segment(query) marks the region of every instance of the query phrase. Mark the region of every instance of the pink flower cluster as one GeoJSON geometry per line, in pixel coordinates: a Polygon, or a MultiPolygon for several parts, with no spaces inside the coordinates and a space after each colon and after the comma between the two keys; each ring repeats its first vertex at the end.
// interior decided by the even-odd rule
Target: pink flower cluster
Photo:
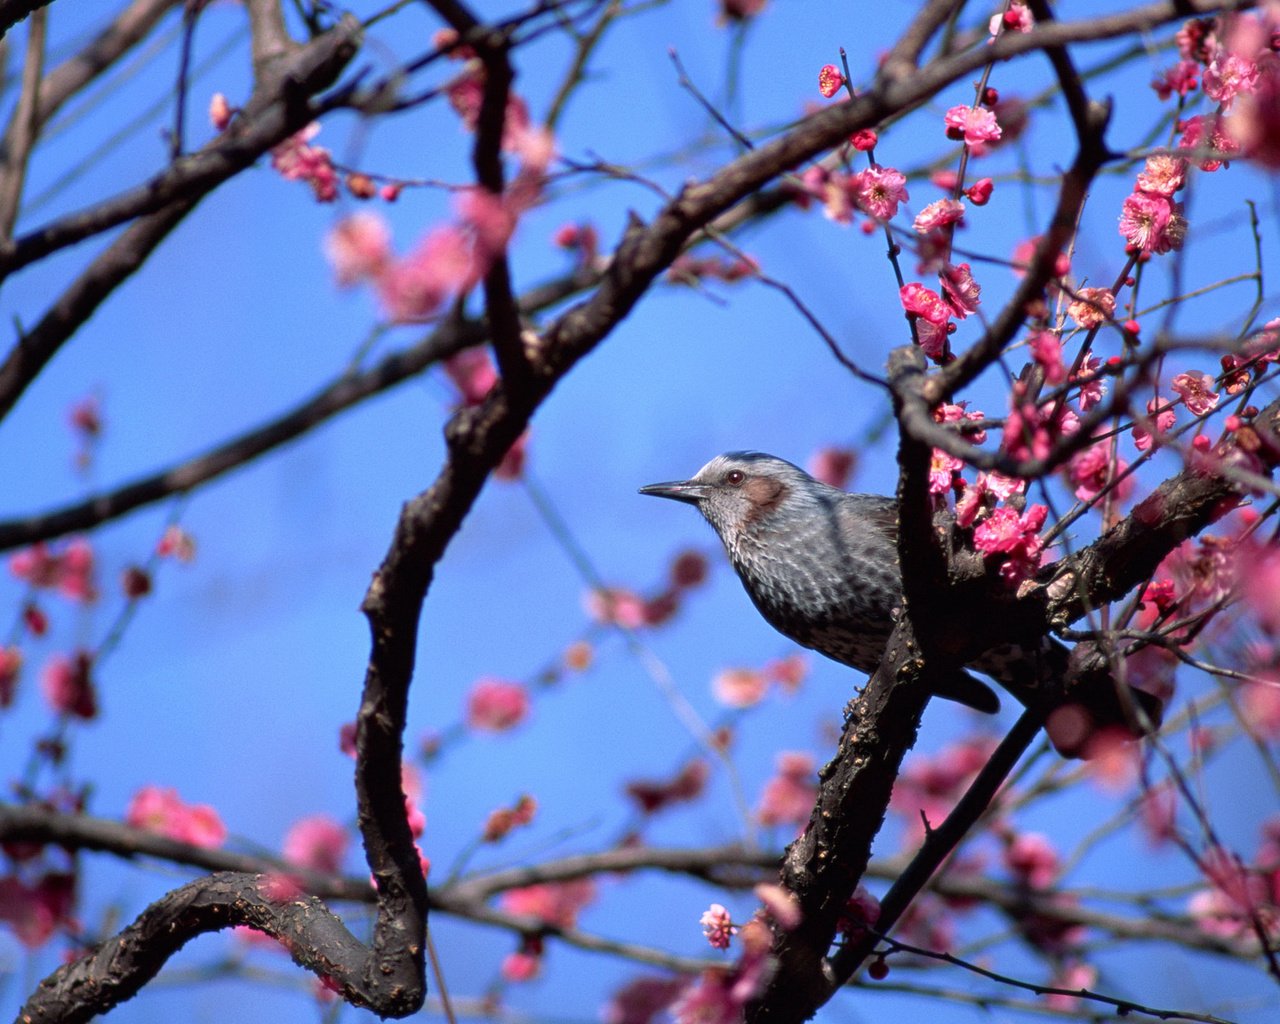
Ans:
{"type": "Polygon", "coordinates": [[[529,696],[527,688],[522,684],[485,676],[478,680],[472,687],[468,695],[465,719],[468,727],[474,731],[501,732],[515,728],[527,718],[529,710],[529,696]]]}
{"type": "MultiPolygon", "coordinates": [[[[287,180],[305,182],[311,187],[318,202],[334,202],[338,196],[338,179],[329,150],[323,147],[311,145],[311,141],[320,132],[320,124],[313,122],[274,147],[271,152],[271,166],[287,180]]],[[[211,109],[211,116],[218,117],[219,111],[211,109]]]]}
{"type": "Polygon", "coordinates": [[[669,778],[658,780],[639,779],[628,782],[625,788],[626,794],[643,815],[652,815],[673,805],[692,801],[703,795],[710,772],[708,762],[701,758],[693,758],[669,778]]]}
{"type": "Polygon", "coordinates": [[[1270,942],[1280,935],[1280,819],[1272,818],[1263,825],[1260,845],[1251,865],[1247,865],[1236,855],[1221,847],[1212,847],[1199,864],[1210,885],[1191,897],[1188,903],[1188,912],[1205,933],[1227,939],[1256,941],[1259,925],[1270,942]]]}
{"type": "Polygon", "coordinates": [[[300,819],[291,826],[284,840],[282,851],[284,859],[292,865],[325,874],[335,874],[340,871],[350,839],[348,831],[339,823],[327,815],[316,815],[300,819]]]}
{"type": "Polygon", "coordinates": [[[816,164],[803,173],[800,180],[801,187],[796,193],[796,203],[806,208],[811,200],[815,199],[823,204],[825,217],[838,223],[847,224],[852,222],[855,211],[863,213],[873,223],[885,223],[897,214],[900,204],[908,200],[905,175],[893,168],[882,166],[873,167],[851,174],[828,170],[816,164]]]}
{"type": "Polygon", "coordinates": [[[199,847],[216,848],[226,839],[226,829],[215,809],[205,804],[187,804],[181,800],[175,789],[146,785],[137,791],[126,809],[125,820],[128,825],[199,847]]]}
{"type": "Polygon", "coordinates": [[[1004,555],[999,571],[1003,579],[1012,586],[1029,577],[1039,567],[1043,552],[1043,544],[1039,535],[1047,516],[1047,506],[1035,504],[1021,514],[1008,507],[996,508],[974,528],[974,548],[985,555],[1004,555]]]}
{"type": "Polygon", "coordinates": [[[677,555],[671,566],[667,585],[648,598],[627,587],[607,587],[591,590],[585,596],[584,603],[587,614],[598,623],[630,630],[663,625],[674,617],[689,590],[702,584],[708,575],[708,565],[705,555],[698,551],[686,550],[677,555]]]}
{"type": "Polygon", "coordinates": [[[11,556],[9,562],[10,573],[35,589],[54,589],[69,600],[83,603],[92,603],[98,595],[95,577],[95,557],[90,543],[82,538],[74,538],[57,551],[40,542],[11,556]]]}
{"type": "Polygon", "coordinates": [[[14,935],[23,946],[30,950],[41,948],[60,928],[76,933],[80,929],[73,917],[77,894],[76,875],[65,871],[49,870],[30,884],[13,874],[0,877],[0,919],[9,925],[14,935]]]}
{"type": "Polygon", "coordinates": [[[92,676],[93,661],[90,653],[80,649],[73,656],[54,655],[45,664],[41,673],[41,691],[51,709],[56,713],[84,720],[96,718],[98,711],[97,695],[92,676]]]}
{"type": "Polygon", "coordinates": [[[794,692],[801,685],[807,671],[807,663],[802,655],[795,654],[768,662],[762,669],[743,667],[728,668],[720,672],[713,678],[711,686],[713,694],[718,702],[727,707],[739,709],[754,706],[764,699],[770,687],[775,685],[787,692],[794,692]]]}
{"type": "Polygon", "coordinates": [[[781,752],[776,759],[777,774],[766,782],[756,814],[757,819],[765,828],[787,824],[797,828],[807,822],[817,794],[816,765],[811,755],[797,752],[781,752]]]}

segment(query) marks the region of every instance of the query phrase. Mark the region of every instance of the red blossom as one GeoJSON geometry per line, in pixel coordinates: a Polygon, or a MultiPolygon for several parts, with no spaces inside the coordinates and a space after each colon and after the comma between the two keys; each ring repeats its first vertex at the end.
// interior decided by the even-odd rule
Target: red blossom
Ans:
{"type": "Polygon", "coordinates": [[[776,758],[777,774],[766,783],[756,813],[757,819],[765,828],[786,824],[798,827],[807,821],[817,793],[815,765],[811,755],[795,752],[782,752],[776,758]]]}
{"type": "Polygon", "coordinates": [[[511,807],[499,808],[489,814],[481,837],[483,842],[496,843],[503,839],[515,828],[530,825],[537,810],[537,802],[533,797],[523,793],[511,807]]]}
{"type": "Polygon", "coordinates": [[[475,683],[467,697],[466,721],[469,728],[477,731],[498,732],[509,730],[524,722],[529,710],[529,696],[527,690],[522,684],[485,676],[475,683]]]}
{"type": "Polygon", "coordinates": [[[226,830],[214,808],[203,804],[186,804],[179,797],[175,789],[146,784],[134,794],[126,811],[125,820],[130,826],[169,837],[178,841],[205,848],[217,848],[226,839],[226,830]]]}
{"type": "Polygon", "coordinates": [[[966,262],[958,265],[946,264],[939,275],[945,300],[952,314],[958,319],[963,320],[970,314],[976,312],[980,302],[981,289],[972,274],[970,264],[966,262]]]}
{"type": "Polygon", "coordinates": [[[844,86],[844,78],[839,68],[832,64],[826,64],[820,69],[818,79],[820,93],[826,98],[831,98],[844,86]]]}
{"type": "Polygon", "coordinates": [[[568,930],[575,926],[580,912],[596,899],[595,881],[585,878],[559,883],[547,883],[509,890],[501,896],[500,902],[504,910],[510,913],[535,918],[551,926],[568,930]]]}
{"type": "Polygon", "coordinates": [[[814,452],[808,461],[807,468],[811,476],[836,488],[845,489],[849,482],[858,463],[858,455],[854,448],[824,447],[814,452]]]}
{"type": "Polygon", "coordinates": [[[1046,383],[1054,387],[1067,379],[1067,369],[1063,361],[1060,338],[1052,331],[1040,330],[1032,334],[1028,340],[1028,346],[1033,358],[1043,371],[1046,383]]]}
{"type": "Polygon", "coordinates": [[[975,206],[985,206],[989,201],[993,193],[994,184],[992,179],[988,177],[983,177],[963,191],[965,195],[975,206]]]}
{"type": "Polygon", "coordinates": [[[55,655],[48,660],[41,671],[41,690],[49,706],[57,713],[86,720],[96,718],[98,711],[96,689],[91,678],[92,658],[88,651],[80,650],[72,656],[55,655]]]}
{"type": "Polygon", "coordinates": [[[30,885],[13,875],[0,878],[0,920],[8,923],[19,942],[29,950],[40,949],[60,928],[78,933],[79,927],[72,917],[76,899],[77,879],[73,873],[46,872],[36,883],[30,885]]]}
{"type": "Polygon", "coordinates": [[[951,108],[946,112],[944,119],[947,137],[956,140],[963,140],[967,146],[974,147],[986,142],[998,140],[1001,136],[1001,129],[994,112],[984,107],[973,107],[959,105],[951,108]]]}
{"type": "Polygon", "coordinates": [[[12,705],[16,690],[16,686],[23,662],[22,650],[14,646],[0,647],[0,708],[6,708],[12,705]]]}
{"type": "Polygon", "coordinates": [[[653,814],[673,804],[693,801],[703,794],[710,771],[707,762],[699,757],[690,761],[668,780],[637,780],[627,783],[625,792],[643,814],[653,814]]]}
{"type": "Polygon", "coordinates": [[[343,826],[327,815],[316,815],[300,819],[291,826],[284,840],[282,851],[285,860],[295,866],[326,874],[335,874],[340,871],[349,841],[349,834],[343,826]]]}

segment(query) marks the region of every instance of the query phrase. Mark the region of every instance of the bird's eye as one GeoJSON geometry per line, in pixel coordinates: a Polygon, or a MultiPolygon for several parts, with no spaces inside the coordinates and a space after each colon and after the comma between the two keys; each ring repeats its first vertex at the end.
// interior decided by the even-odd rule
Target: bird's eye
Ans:
{"type": "Polygon", "coordinates": [[[745,474],[741,471],[736,469],[728,472],[724,478],[724,482],[729,485],[736,487],[742,484],[745,478],[745,474]]]}

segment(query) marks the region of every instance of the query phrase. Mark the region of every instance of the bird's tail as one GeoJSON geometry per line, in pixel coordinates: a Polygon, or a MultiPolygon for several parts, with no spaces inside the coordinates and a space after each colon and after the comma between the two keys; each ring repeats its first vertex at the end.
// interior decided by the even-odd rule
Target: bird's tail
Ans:
{"type": "Polygon", "coordinates": [[[1135,739],[1155,731],[1162,722],[1163,699],[1116,680],[1111,661],[1094,646],[1082,643],[1071,649],[1047,636],[1037,651],[1013,645],[992,649],[971,664],[993,678],[1025,706],[1044,711],[1046,732],[1054,746],[1063,756],[1088,758],[1099,753],[1117,739],[1135,739]]]}

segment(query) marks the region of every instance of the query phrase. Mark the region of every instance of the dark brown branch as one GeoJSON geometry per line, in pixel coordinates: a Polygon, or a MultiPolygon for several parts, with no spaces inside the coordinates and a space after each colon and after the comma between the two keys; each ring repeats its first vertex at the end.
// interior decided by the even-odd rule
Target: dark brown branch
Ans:
{"type": "Polygon", "coordinates": [[[131,998],[160,971],[169,958],[197,935],[243,925],[275,937],[299,965],[335,982],[352,1005],[375,1007],[380,964],[317,898],[303,895],[271,898],[272,881],[267,876],[220,872],[191,882],[154,901],[129,927],[98,945],[90,954],[64,966],[43,980],[17,1016],[20,1021],[80,1024],[131,998]]]}
{"type": "MultiPolygon", "coordinates": [[[[478,186],[495,197],[502,197],[505,187],[502,153],[510,94],[514,73],[509,55],[510,43],[508,33],[497,29],[485,30],[466,5],[456,0],[432,0],[432,5],[459,35],[472,46],[483,64],[485,73],[481,107],[476,125],[473,161],[478,186]]],[[[492,333],[491,338],[501,375],[513,383],[525,374],[525,360],[522,352],[520,318],[513,294],[510,266],[505,250],[495,255],[484,279],[485,306],[492,333]]]]}

